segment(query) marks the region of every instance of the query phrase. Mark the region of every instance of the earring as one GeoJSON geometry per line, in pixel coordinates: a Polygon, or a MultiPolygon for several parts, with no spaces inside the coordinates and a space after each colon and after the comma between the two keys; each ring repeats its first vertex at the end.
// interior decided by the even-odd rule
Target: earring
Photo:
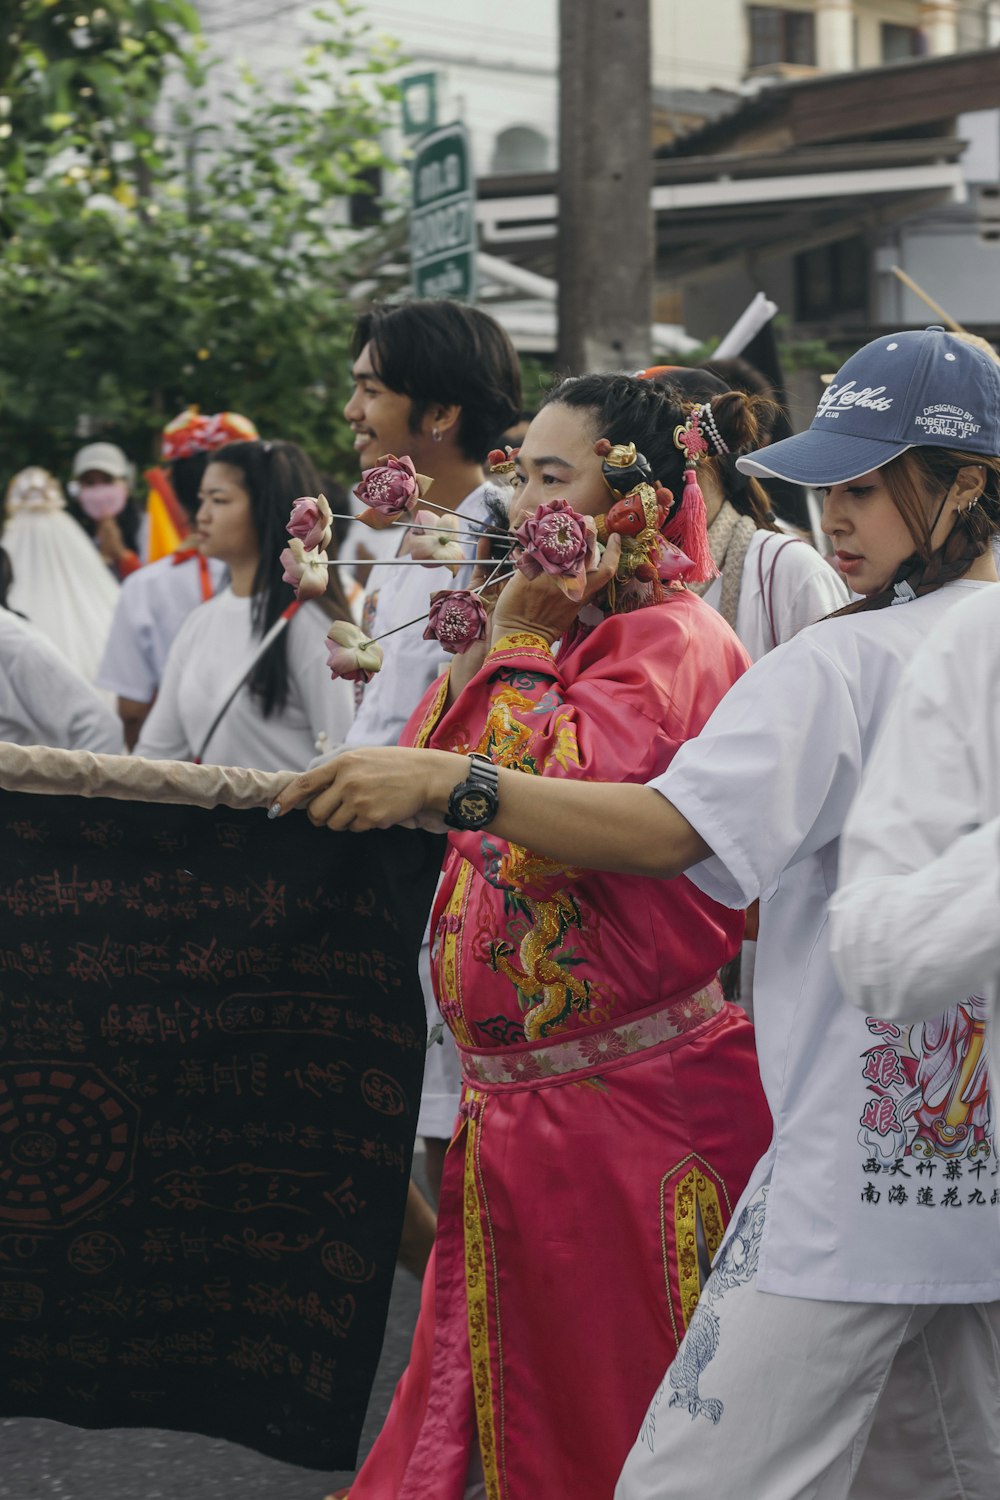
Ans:
{"type": "Polygon", "coordinates": [[[977,495],[969,501],[965,507],[959,507],[957,513],[960,515],[967,515],[972,509],[978,505],[980,497],[981,496],[977,495]]]}
{"type": "Polygon", "coordinates": [[[439,429],[435,427],[432,431],[432,440],[436,443],[440,443],[442,439],[442,435],[439,429]]]}

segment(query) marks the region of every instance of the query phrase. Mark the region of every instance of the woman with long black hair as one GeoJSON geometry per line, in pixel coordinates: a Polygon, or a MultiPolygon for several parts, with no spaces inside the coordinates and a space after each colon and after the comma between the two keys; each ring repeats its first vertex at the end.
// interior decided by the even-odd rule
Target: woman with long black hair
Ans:
{"type": "Polygon", "coordinates": [[[342,742],[353,716],[353,696],[346,681],[330,682],[325,649],[325,633],[331,618],[350,619],[350,612],[335,575],[325,599],[294,606],[279,558],[287,539],[285,527],[293,500],[319,492],[320,484],[313,464],[295,443],[248,441],[229,444],[214,453],[202,479],[196,526],[198,545],[205,556],[225,562],[230,573],[230,586],[191,613],[171,647],[158,698],[143,727],[135,753],[153,759],[189,759],[261,769],[304,768],[319,749],[342,742]],[[291,615],[283,632],[260,654],[264,637],[287,611],[291,615]]]}

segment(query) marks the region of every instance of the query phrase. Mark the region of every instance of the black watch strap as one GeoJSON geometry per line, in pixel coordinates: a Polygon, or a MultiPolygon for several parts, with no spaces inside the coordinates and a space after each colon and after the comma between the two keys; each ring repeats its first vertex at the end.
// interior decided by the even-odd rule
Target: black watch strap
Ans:
{"type": "Polygon", "coordinates": [[[465,830],[477,830],[487,825],[496,814],[499,804],[499,781],[498,768],[489,758],[478,752],[471,752],[470,757],[469,773],[467,779],[455,787],[450,796],[448,809],[443,821],[448,827],[465,830]]]}

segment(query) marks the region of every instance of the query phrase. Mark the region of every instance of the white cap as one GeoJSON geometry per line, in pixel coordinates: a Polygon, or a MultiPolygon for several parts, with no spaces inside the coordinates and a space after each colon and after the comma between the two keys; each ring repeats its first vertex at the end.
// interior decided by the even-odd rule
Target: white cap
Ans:
{"type": "Polygon", "coordinates": [[[130,479],[131,467],[124,453],[117,445],[107,442],[97,442],[88,445],[79,450],[73,461],[73,472],[74,478],[89,471],[95,471],[107,474],[116,479],[130,479]]]}

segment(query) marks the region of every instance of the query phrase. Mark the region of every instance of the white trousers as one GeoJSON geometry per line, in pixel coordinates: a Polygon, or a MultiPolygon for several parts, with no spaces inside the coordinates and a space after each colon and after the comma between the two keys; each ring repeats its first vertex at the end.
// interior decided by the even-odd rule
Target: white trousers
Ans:
{"type": "Polygon", "coordinates": [[[716,1265],[676,1357],[653,1400],[615,1491],[615,1500],[849,1500],[996,1500],[1000,1497],[1000,1304],[913,1306],[812,1301],[759,1292],[756,1285],[756,1264],[764,1202],[755,1198],[716,1265]]]}
{"type": "Polygon", "coordinates": [[[430,972],[430,958],[427,933],[419,953],[418,968],[423,992],[429,1037],[437,1027],[440,1039],[430,1042],[427,1050],[416,1135],[447,1140],[451,1139],[460,1102],[462,1082],[461,1068],[452,1032],[445,1026],[435,998],[430,972]]]}

